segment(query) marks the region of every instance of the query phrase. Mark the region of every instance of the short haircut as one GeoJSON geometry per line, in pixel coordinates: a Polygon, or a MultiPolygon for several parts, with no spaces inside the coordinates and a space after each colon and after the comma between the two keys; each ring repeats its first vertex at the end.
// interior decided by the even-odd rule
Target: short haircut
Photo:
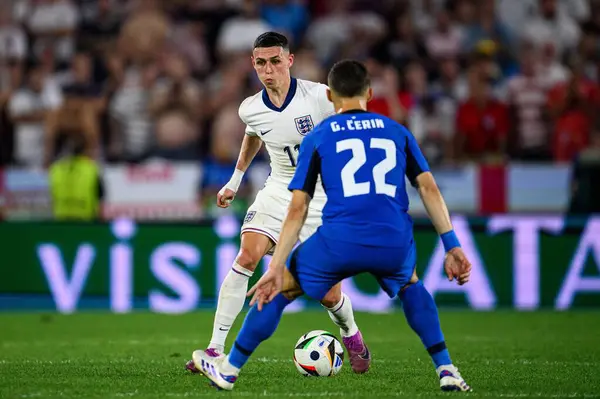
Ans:
{"type": "Polygon", "coordinates": [[[260,34],[254,41],[253,49],[259,48],[274,47],[281,47],[285,50],[289,50],[289,42],[286,36],[276,32],[271,31],[260,34]]]}
{"type": "Polygon", "coordinates": [[[366,67],[358,61],[354,60],[342,60],[333,65],[328,75],[328,82],[329,88],[339,96],[349,98],[363,95],[370,86],[370,79],[366,67]]]}

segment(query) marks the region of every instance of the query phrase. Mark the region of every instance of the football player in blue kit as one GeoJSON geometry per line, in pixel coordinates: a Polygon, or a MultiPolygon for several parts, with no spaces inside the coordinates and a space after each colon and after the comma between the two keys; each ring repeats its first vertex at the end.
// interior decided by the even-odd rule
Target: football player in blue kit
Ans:
{"type": "Polygon", "coordinates": [[[399,297],[408,323],[422,341],[435,366],[442,391],[471,391],[451,360],[442,331],[435,302],[416,274],[416,250],[406,188],[405,175],[418,192],[446,251],[444,268],[448,278],[460,284],[468,283],[471,268],[452,226],[447,208],[427,163],[414,137],[405,127],[386,117],[366,111],[368,101],[372,95],[366,68],[358,61],[344,60],[334,65],[328,75],[328,97],[335,107],[336,114],[324,120],[302,141],[295,175],[288,188],[293,194],[278,244],[267,272],[247,294],[253,296],[250,309],[230,354],[220,363],[198,351],[194,353],[194,365],[219,388],[231,391],[241,369],[259,344],[269,338],[276,329],[284,309],[292,300],[303,294],[320,301],[337,282],[361,273],[369,273],[375,276],[384,291],[392,298],[399,297]],[[293,250],[306,217],[309,204],[320,178],[328,198],[323,213],[323,224],[312,236],[293,250]]]}

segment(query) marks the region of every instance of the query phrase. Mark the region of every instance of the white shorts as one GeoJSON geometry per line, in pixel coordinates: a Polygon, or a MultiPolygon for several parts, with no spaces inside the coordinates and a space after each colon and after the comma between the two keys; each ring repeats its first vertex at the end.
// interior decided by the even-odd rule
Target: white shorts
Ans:
{"type": "MultiPolygon", "coordinates": [[[[267,236],[276,245],[279,239],[283,222],[286,216],[291,199],[291,194],[284,186],[277,184],[267,184],[264,188],[259,191],[254,202],[248,209],[241,230],[241,234],[248,232],[255,232],[267,236]]],[[[299,237],[301,242],[309,238],[318,228],[322,223],[322,205],[324,204],[317,201],[314,205],[312,201],[305,223],[300,232],[299,237]]],[[[273,254],[275,247],[273,247],[267,254],[273,254]]]]}

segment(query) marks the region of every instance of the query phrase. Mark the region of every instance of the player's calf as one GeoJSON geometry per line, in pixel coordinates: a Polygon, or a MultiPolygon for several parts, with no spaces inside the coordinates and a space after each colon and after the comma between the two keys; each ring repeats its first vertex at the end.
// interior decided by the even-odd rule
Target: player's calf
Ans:
{"type": "Polygon", "coordinates": [[[365,373],[369,369],[371,361],[371,355],[355,322],[350,298],[341,292],[341,285],[337,283],[326,295],[320,303],[326,308],[331,319],[340,329],[340,333],[342,337],[342,341],[348,352],[350,364],[355,373],[365,373]]]}
{"type": "Polygon", "coordinates": [[[242,240],[240,250],[231,269],[224,279],[219,291],[219,295],[216,310],[212,336],[208,347],[222,353],[229,331],[236,319],[238,315],[242,310],[246,299],[246,293],[248,289],[248,283],[257,265],[267,251],[271,248],[273,244],[269,238],[263,235],[253,232],[245,232],[242,236],[242,240]]]}
{"type": "Polygon", "coordinates": [[[412,282],[417,279],[415,274],[410,283],[401,290],[400,297],[403,303],[403,309],[408,323],[420,338],[430,356],[436,368],[437,373],[440,379],[440,386],[443,391],[470,391],[471,389],[466,383],[456,368],[452,363],[441,328],[437,308],[433,298],[420,281],[412,282]]]}

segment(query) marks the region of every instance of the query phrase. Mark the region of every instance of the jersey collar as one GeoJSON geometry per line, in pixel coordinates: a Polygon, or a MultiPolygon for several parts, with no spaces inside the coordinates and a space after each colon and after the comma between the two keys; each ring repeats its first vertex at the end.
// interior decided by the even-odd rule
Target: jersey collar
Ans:
{"type": "Polygon", "coordinates": [[[263,101],[265,105],[270,109],[277,112],[281,112],[286,109],[286,108],[290,103],[294,97],[297,89],[297,78],[291,78],[290,86],[284,102],[280,108],[274,105],[271,101],[267,93],[266,89],[263,89],[262,96],[263,101]]]}
{"type": "Polygon", "coordinates": [[[349,110],[339,113],[342,114],[347,114],[364,113],[369,113],[369,111],[367,111],[360,109],[351,109],[353,110],[349,110]]]}

